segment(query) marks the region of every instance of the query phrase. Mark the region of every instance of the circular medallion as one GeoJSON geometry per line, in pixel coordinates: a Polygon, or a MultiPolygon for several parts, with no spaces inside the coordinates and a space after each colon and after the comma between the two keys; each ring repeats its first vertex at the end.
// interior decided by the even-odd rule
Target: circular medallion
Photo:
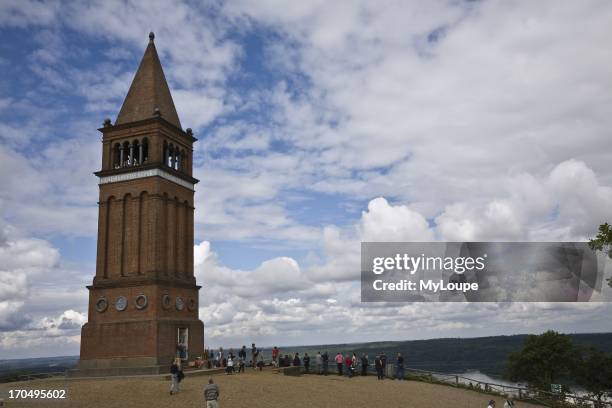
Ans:
{"type": "Polygon", "coordinates": [[[141,310],[147,307],[148,303],[148,300],[146,295],[144,294],[140,294],[136,297],[135,301],[135,305],[137,309],[141,310]]]}
{"type": "Polygon", "coordinates": [[[175,304],[176,308],[176,309],[180,311],[184,309],[185,305],[184,301],[181,297],[177,297],[175,304]]]}
{"type": "Polygon", "coordinates": [[[171,305],[171,300],[169,295],[168,294],[164,294],[161,301],[162,303],[162,307],[165,309],[169,309],[171,305]]]}
{"type": "Polygon", "coordinates": [[[190,311],[192,311],[196,309],[196,302],[194,298],[190,298],[188,301],[188,302],[187,306],[190,311]]]}
{"type": "Polygon", "coordinates": [[[127,298],[123,296],[119,296],[116,300],[115,302],[115,306],[116,310],[121,311],[125,310],[127,308],[128,302],[127,298]]]}
{"type": "Polygon", "coordinates": [[[95,307],[97,311],[101,313],[107,310],[108,306],[108,302],[105,297],[100,297],[96,302],[95,307]]]}

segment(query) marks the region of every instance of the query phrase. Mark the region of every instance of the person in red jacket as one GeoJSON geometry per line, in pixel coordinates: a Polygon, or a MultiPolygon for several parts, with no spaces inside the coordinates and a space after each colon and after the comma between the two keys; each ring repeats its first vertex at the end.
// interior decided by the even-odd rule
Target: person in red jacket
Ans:
{"type": "Polygon", "coordinates": [[[350,379],[353,375],[353,361],[350,355],[346,354],[348,355],[345,358],[345,363],[347,374],[347,375],[350,379]]]}

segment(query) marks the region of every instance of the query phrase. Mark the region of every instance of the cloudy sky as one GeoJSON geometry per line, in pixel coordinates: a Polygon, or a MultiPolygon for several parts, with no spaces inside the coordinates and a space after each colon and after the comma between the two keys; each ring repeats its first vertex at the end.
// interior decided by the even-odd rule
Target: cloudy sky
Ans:
{"type": "Polygon", "coordinates": [[[78,354],[79,328],[86,321],[87,289],[95,271],[98,181],[92,173],[101,167],[100,127],[105,117],[115,119],[152,31],[183,127],[192,127],[197,137],[194,174],[197,178],[195,264],[207,345],[281,345],[542,332],[550,328],[567,332],[612,331],[612,305],[604,303],[574,304],[360,304],[359,279],[359,241],[468,240],[583,240],[592,236],[600,223],[612,220],[612,4],[605,1],[560,2],[550,1],[330,2],[326,1],[146,2],[104,0],[76,3],[1,0],[0,5],[0,311],[0,358],[78,354]]]}

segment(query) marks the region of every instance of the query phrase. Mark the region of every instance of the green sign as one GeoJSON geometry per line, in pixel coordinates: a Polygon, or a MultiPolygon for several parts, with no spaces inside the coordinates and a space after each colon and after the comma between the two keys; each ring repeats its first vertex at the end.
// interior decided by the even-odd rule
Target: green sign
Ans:
{"type": "Polygon", "coordinates": [[[560,394],[561,392],[562,394],[562,385],[560,384],[551,384],[551,392],[560,394]]]}

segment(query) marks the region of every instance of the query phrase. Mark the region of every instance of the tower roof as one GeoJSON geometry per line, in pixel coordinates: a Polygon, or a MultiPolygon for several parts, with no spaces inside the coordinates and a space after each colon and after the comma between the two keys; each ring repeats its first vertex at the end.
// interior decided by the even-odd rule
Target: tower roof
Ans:
{"type": "Polygon", "coordinates": [[[116,125],[143,120],[155,116],[157,108],[161,117],[181,129],[180,121],[156,50],[154,42],[154,35],[152,32],[148,35],[150,40],[116,120],[116,125]]]}

